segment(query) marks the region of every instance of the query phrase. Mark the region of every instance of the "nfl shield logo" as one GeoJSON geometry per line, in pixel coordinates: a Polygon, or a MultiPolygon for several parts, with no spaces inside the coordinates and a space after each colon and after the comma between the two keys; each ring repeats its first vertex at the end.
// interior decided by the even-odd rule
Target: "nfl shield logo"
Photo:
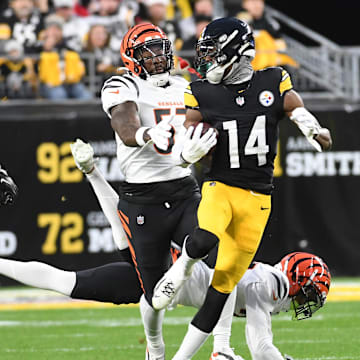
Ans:
{"type": "Polygon", "coordinates": [[[244,97],[240,96],[238,96],[235,101],[236,101],[236,104],[240,106],[243,106],[245,102],[245,101],[244,97]]]}
{"type": "Polygon", "coordinates": [[[144,216],[143,215],[139,215],[138,217],[137,215],[137,224],[139,225],[143,225],[144,223],[144,216]]]}

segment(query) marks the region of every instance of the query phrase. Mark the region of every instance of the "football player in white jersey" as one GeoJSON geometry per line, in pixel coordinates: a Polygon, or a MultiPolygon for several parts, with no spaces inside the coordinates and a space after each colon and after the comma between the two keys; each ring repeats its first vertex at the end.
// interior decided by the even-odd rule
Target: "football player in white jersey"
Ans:
{"type": "MultiPolygon", "coordinates": [[[[169,267],[169,253],[171,240],[181,245],[186,237],[197,224],[196,212],[200,198],[199,188],[188,166],[179,166],[173,161],[173,144],[180,141],[179,134],[185,119],[185,111],[183,95],[187,83],[182,77],[169,76],[173,65],[173,57],[171,43],[161,29],[149,23],[142,23],[131,28],[124,36],[121,46],[121,56],[124,64],[129,71],[125,74],[111,77],[104,83],[101,94],[103,109],[111,120],[111,125],[115,133],[118,162],[126,180],[120,185],[119,196],[118,213],[129,242],[130,249],[144,294],[140,301],[140,305],[150,359],[165,359],[165,348],[161,332],[164,311],[155,311],[152,306],[153,287],[169,267]]],[[[201,159],[216,142],[216,135],[213,129],[208,130],[202,137],[200,127],[194,134],[193,138],[183,137],[187,142],[182,151],[183,159],[195,158],[201,159]]]]}
{"type": "MultiPolygon", "coordinates": [[[[272,342],[271,316],[283,311],[289,311],[292,302],[295,319],[306,319],[324,305],[330,287],[331,277],[326,264],[318,257],[309,253],[296,252],[285,256],[275,267],[254,261],[237,285],[234,316],[246,317],[246,338],[253,360],[276,360],[291,359],[290,355],[282,355],[272,342]]],[[[131,303],[138,303],[142,292],[141,285],[131,260],[125,256],[128,261],[108,264],[100,267],[75,272],[62,270],[37,261],[25,262],[7,259],[0,259],[0,274],[32,286],[56,291],[76,299],[85,299],[118,304],[131,303]]],[[[86,175],[93,188],[101,207],[110,223],[115,241],[122,255],[126,254],[126,236],[118,218],[112,215],[116,212],[118,196],[112,187],[108,184],[94,164],[92,147],[77,140],[76,146],[72,149],[78,166],[86,175]]],[[[176,295],[169,308],[175,308],[178,304],[199,308],[203,304],[208,287],[212,280],[213,270],[202,261],[194,265],[194,269],[190,277],[176,295]]],[[[243,360],[239,355],[235,355],[230,346],[231,325],[232,315],[225,310],[213,332],[214,337],[213,352],[209,360],[243,360]]]]}

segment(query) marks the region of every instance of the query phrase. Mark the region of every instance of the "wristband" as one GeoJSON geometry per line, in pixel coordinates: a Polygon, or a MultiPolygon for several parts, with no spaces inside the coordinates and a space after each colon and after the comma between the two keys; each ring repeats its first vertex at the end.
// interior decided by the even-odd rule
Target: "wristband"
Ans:
{"type": "Polygon", "coordinates": [[[144,146],[146,142],[144,140],[143,136],[145,131],[149,129],[149,127],[141,127],[136,131],[135,136],[136,143],[140,146],[144,146]]]}

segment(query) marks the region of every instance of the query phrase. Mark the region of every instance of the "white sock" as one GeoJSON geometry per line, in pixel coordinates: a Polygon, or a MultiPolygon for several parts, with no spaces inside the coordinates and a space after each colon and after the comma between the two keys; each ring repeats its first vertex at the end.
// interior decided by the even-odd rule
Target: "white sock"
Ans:
{"type": "Polygon", "coordinates": [[[204,332],[200,330],[193,325],[189,324],[188,330],[179,349],[175,355],[172,360],[188,360],[192,358],[200,348],[207,339],[210,334],[204,332]]]}
{"type": "Polygon", "coordinates": [[[140,310],[144,327],[145,334],[147,342],[148,349],[151,354],[155,356],[163,356],[165,352],[165,346],[164,341],[162,335],[162,325],[165,313],[165,309],[158,311],[154,310],[148,303],[143,294],[140,299],[140,310]]]}
{"type": "Polygon", "coordinates": [[[26,285],[44,289],[53,290],[68,296],[71,294],[76,282],[76,273],[72,271],[64,271],[43,263],[34,261],[27,262],[5,259],[0,259],[0,274],[18,281],[26,285]]]}
{"type": "Polygon", "coordinates": [[[191,275],[192,269],[194,264],[200,260],[201,259],[197,258],[195,259],[189,256],[186,250],[186,245],[187,237],[184,242],[181,255],[177,261],[180,261],[183,265],[185,275],[187,275],[187,276],[191,275]]]}
{"type": "Polygon", "coordinates": [[[231,329],[234,311],[235,304],[236,300],[237,288],[235,287],[232,293],[231,293],[226,301],[220,317],[218,322],[215,327],[213,331],[214,343],[213,348],[213,352],[217,352],[223,349],[229,349],[230,345],[231,329]]]}
{"type": "Polygon", "coordinates": [[[115,190],[112,187],[105,179],[99,170],[95,167],[91,173],[86,175],[92,187],[99,202],[100,206],[102,210],[109,222],[111,226],[114,240],[119,249],[122,250],[128,247],[127,238],[118,215],[118,211],[117,207],[118,205],[119,197],[115,190]]]}

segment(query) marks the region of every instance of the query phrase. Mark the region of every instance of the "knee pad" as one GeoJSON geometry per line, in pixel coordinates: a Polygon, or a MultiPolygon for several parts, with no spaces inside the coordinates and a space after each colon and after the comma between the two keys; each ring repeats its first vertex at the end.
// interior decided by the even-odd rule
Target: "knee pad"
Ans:
{"type": "Polygon", "coordinates": [[[189,238],[186,244],[186,250],[189,256],[193,258],[202,258],[206,256],[210,251],[213,248],[217,245],[219,241],[218,237],[214,234],[206,230],[197,227],[189,238]]]}

